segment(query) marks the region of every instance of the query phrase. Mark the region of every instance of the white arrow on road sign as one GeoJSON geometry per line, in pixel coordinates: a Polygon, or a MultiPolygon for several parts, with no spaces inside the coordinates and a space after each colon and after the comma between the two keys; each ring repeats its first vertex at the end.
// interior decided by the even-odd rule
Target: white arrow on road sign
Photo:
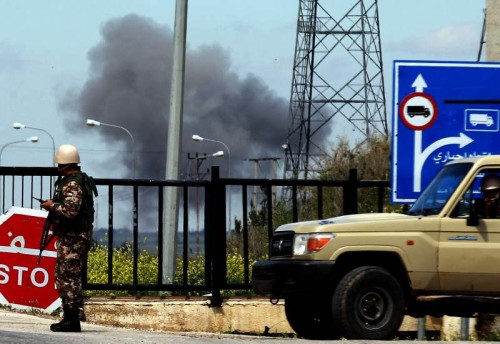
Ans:
{"type": "Polygon", "coordinates": [[[423,78],[422,74],[419,74],[413,83],[411,87],[415,88],[415,92],[422,92],[425,90],[423,89],[428,87],[426,83],[424,78],[423,78]]]}
{"type": "Polygon", "coordinates": [[[443,138],[434,142],[427,147],[422,151],[422,131],[417,131],[415,132],[414,171],[414,183],[413,192],[421,192],[421,175],[423,166],[426,160],[432,152],[446,145],[457,144],[462,148],[467,145],[474,141],[473,139],[462,133],[459,134],[459,136],[443,138]]]}

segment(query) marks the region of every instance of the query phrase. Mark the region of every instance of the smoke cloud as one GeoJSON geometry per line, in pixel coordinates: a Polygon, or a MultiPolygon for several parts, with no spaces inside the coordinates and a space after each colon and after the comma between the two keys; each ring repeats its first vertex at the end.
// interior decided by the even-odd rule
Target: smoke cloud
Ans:
{"type": "MultiPolygon", "coordinates": [[[[101,29],[102,40],[87,53],[90,64],[89,76],[82,89],[64,97],[60,102],[61,109],[73,114],[67,118],[65,124],[73,130],[84,130],[80,123],[89,117],[105,123],[122,126],[130,130],[134,138],[136,150],[136,178],[164,179],[173,43],[173,31],[167,27],[162,26],[147,18],[132,14],[108,21],[101,29]]],[[[193,134],[224,142],[230,149],[232,170],[231,176],[252,177],[252,164],[243,160],[258,158],[284,157],[281,145],[286,141],[288,114],[288,101],[278,96],[259,79],[250,74],[242,78],[232,71],[228,53],[218,45],[214,44],[187,50],[182,147],[183,169],[187,164],[187,153],[213,153],[219,150],[226,152],[222,145],[208,141],[194,142],[190,139],[193,134]]],[[[121,142],[128,144],[130,139],[119,130],[99,131],[104,139],[111,143],[121,142]]],[[[120,153],[116,157],[122,160],[124,167],[131,169],[131,156],[120,153]]],[[[225,175],[226,161],[220,161],[221,174],[225,175]]]]}

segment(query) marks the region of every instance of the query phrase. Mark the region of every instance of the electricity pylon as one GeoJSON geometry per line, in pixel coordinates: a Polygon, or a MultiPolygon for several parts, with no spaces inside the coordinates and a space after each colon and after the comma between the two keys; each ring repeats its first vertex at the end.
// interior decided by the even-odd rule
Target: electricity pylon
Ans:
{"type": "Polygon", "coordinates": [[[365,141],[374,135],[388,136],[386,112],[377,0],[299,0],[298,20],[289,115],[289,126],[286,145],[285,177],[305,179],[312,178],[320,160],[328,156],[333,137],[340,136],[358,137],[365,141]]]}

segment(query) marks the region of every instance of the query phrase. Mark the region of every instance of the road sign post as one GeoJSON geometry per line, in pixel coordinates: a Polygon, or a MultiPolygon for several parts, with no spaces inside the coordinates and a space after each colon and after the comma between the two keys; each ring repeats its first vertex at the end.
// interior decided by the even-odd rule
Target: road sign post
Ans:
{"type": "Polygon", "coordinates": [[[432,178],[442,166],[449,161],[470,156],[500,154],[500,145],[498,145],[500,120],[500,63],[439,62],[427,61],[394,61],[393,111],[391,180],[392,190],[391,202],[396,203],[413,203],[432,178]]]}
{"type": "Polygon", "coordinates": [[[44,251],[39,264],[38,261],[40,240],[44,225],[47,212],[40,210],[12,207],[8,212],[0,216],[0,304],[7,305],[13,308],[29,310],[35,308],[50,313],[57,309],[61,304],[55,285],[54,274],[56,255],[55,237],[51,240],[49,245],[44,251]]]}

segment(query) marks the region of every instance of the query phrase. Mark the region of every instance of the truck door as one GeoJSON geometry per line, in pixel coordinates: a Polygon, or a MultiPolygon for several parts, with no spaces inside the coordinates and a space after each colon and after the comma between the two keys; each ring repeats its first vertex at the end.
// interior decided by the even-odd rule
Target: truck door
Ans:
{"type": "Polygon", "coordinates": [[[500,176],[500,170],[483,170],[474,180],[471,186],[463,195],[450,216],[443,218],[440,234],[438,268],[441,289],[445,291],[468,292],[488,292],[500,293],[500,218],[490,218],[480,217],[477,226],[468,226],[467,222],[471,209],[481,203],[482,194],[480,188],[483,177],[491,173],[496,173],[500,176]]]}

